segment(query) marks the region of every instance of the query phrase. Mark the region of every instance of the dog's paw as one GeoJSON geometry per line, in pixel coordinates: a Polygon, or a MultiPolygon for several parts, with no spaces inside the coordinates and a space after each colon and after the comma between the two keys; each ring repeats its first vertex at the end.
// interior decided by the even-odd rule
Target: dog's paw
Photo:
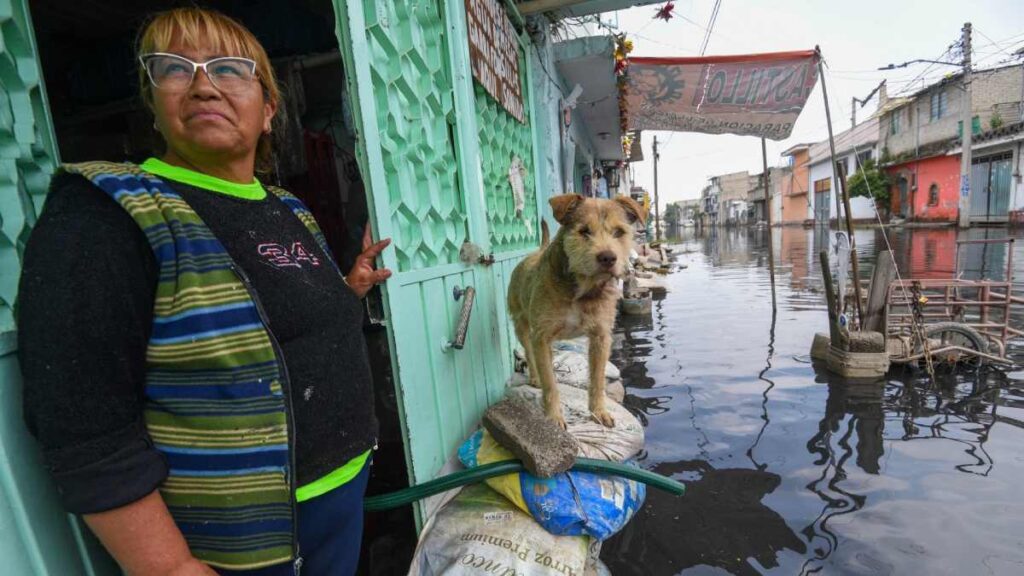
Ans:
{"type": "Polygon", "coordinates": [[[611,414],[604,408],[600,408],[592,411],[592,417],[599,423],[607,427],[612,428],[615,426],[615,421],[611,414]]]}
{"type": "Polygon", "coordinates": [[[558,425],[564,430],[567,430],[567,426],[566,422],[564,418],[560,406],[553,411],[547,411],[547,417],[558,425]]]}

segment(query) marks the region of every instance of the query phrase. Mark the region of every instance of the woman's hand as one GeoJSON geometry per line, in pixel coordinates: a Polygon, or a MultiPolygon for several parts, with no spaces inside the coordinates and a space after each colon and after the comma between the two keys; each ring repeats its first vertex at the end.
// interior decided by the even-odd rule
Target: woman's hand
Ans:
{"type": "Polygon", "coordinates": [[[374,269],[375,260],[391,242],[389,238],[376,243],[372,243],[371,229],[368,222],[364,231],[362,246],[363,250],[356,260],[351,270],[345,279],[350,288],[354,291],[359,298],[363,298],[374,285],[385,282],[393,273],[387,268],[379,270],[374,269]]]}

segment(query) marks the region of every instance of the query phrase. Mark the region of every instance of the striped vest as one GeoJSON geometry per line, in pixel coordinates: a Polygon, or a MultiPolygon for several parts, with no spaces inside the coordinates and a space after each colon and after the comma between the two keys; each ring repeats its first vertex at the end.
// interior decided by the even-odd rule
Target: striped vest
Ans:
{"type": "MultiPolygon", "coordinates": [[[[159,269],[151,337],[147,347],[144,418],[153,443],[165,455],[171,471],[159,491],[195,557],[214,566],[236,570],[262,567],[291,560],[295,555],[293,452],[290,446],[289,400],[283,387],[287,374],[277,347],[244,275],[198,215],[164,181],[132,164],[92,162],[62,166],[64,171],[83,175],[117,201],[139,225],[153,249],[159,269]]],[[[288,205],[329,255],[325,240],[310,213],[296,197],[280,189],[265,187],[288,205]]]]}

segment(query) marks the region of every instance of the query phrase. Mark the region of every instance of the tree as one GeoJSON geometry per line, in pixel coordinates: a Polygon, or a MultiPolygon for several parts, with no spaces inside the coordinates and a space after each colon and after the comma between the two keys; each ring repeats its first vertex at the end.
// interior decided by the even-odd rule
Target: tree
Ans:
{"type": "Polygon", "coordinates": [[[679,205],[671,202],[666,208],[664,218],[667,225],[678,225],[681,219],[681,213],[682,211],[679,205]]]}
{"type": "Polygon", "coordinates": [[[851,197],[862,197],[873,198],[880,212],[887,213],[890,202],[890,180],[888,175],[883,169],[879,168],[874,160],[869,159],[864,162],[858,171],[847,179],[847,191],[851,197]]]}

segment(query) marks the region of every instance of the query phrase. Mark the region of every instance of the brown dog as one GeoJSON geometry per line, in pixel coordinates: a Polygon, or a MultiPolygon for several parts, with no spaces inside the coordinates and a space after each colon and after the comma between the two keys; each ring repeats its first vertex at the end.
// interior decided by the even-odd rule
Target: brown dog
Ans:
{"type": "Polygon", "coordinates": [[[588,199],[575,194],[554,197],[550,201],[554,216],[562,227],[549,245],[547,225],[542,222],[543,235],[541,250],[525,258],[513,271],[508,291],[508,304],[518,339],[525,350],[532,384],[542,387],[546,415],[565,428],[553,369],[551,345],[556,340],[576,337],[584,334],[589,337],[589,407],[594,417],[605,426],[614,426],[614,420],[605,408],[605,367],[610,355],[611,335],[620,292],[617,281],[625,272],[633,242],[633,223],[645,220],[644,208],[628,197],[618,197],[614,200],[588,199]]]}

